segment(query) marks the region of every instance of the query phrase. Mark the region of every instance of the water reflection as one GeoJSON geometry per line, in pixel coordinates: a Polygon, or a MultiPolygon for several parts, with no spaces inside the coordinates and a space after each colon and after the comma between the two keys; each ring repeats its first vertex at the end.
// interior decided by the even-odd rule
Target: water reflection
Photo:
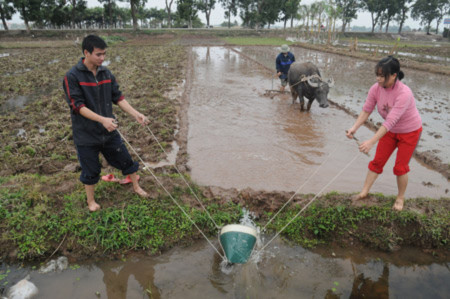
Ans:
{"type": "Polygon", "coordinates": [[[139,297],[146,295],[150,298],[160,298],[160,290],[155,286],[154,281],[155,271],[150,260],[134,258],[131,258],[130,261],[115,261],[99,263],[98,266],[103,273],[103,282],[106,287],[106,295],[108,299],[121,299],[130,298],[133,293],[139,297]],[[135,286],[132,291],[129,291],[129,286],[135,286]],[[135,292],[141,288],[142,292],[135,292]]]}
{"type": "Polygon", "coordinates": [[[23,96],[19,95],[9,99],[1,105],[0,106],[0,114],[4,114],[9,112],[12,111],[19,110],[23,108],[28,104],[35,100],[36,98],[37,97],[29,96],[23,96]]]}
{"type": "Polygon", "coordinates": [[[129,298],[315,298],[447,298],[450,293],[450,264],[417,250],[406,248],[394,253],[387,253],[352,248],[322,248],[310,251],[298,246],[290,246],[278,239],[266,248],[258,263],[252,261],[241,265],[234,265],[224,270],[221,258],[206,241],[200,241],[187,248],[175,248],[159,256],[153,257],[138,255],[133,255],[122,261],[102,261],[92,262],[57,273],[43,274],[28,267],[21,267],[1,265],[0,274],[10,270],[4,281],[10,287],[30,273],[30,280],[39,288],[39,295],[35,298],[96,298],[129,298]]]}
{"type": "Polygon", "coordinates": [[[379,278],[375,282],[369,277],[365,277],[363,272],[358,275],[354,272],[355,277],[352,288],[349,298],[362,298],[360,297],[369,298],[389,298],[389,264],[385,263],[383,266],[383,271],[379,278]]]}

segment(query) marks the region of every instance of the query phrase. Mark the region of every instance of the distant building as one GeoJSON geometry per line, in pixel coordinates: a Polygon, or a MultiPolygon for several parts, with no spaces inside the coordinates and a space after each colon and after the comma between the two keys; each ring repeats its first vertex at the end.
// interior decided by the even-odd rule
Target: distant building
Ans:
{"type": "Polygon", "coordinates": [[[444,25],[447,25],[444,27],[449,28],[450,28],[450,18],[445,18],[444,21],[444,25]]]}

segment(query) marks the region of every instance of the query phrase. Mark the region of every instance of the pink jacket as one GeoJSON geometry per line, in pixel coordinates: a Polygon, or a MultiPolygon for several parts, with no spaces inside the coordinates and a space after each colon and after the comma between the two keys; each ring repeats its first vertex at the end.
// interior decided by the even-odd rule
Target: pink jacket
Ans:
{"type": "Polygon", "coordinates": [[[398,79],[392,88],[383,88],[376,82],[370,89],[365,103],[363,107],[364,111],[371,113],[376,105],[379,113],[385,120],[382,125],[389,131],[393,133],[408,133],[417,130],[422,127],[422,121],[416,106],[414,97],[411,89],[400,81],[398,79]]]}

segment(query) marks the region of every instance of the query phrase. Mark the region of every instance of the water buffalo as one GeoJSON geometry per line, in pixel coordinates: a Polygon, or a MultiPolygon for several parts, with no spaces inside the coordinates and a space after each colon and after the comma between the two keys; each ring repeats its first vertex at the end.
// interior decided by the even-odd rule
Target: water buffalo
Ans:
{"type": "Polygon", "coordinates": [[[327,97],[330,87],[334,86],[334,81],[330,80],[325,82],[322,78],[318,69],[313,63],[308,62],[304,63],[296,62],[292,64],[288,73],[288,81],[291,88],[291,93],[294,104],[298,96],[299,98],[301,107],[301,111],[304,111],[304,96],[308,99],[307,111],[309,111],[312,103],[316,98],[321,108],[325,108],[329,106],[327,97]]]}

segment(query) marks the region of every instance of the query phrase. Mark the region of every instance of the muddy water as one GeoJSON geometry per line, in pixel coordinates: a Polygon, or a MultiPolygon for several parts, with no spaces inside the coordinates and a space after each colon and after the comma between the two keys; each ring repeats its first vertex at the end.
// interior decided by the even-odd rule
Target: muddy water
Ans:
{"type": "MultiPolygon", "coordinates": [[[[315,102],[309,113],[300,112],[298,104],[292,105],[289,94],[271,98],[263,95],[265,90],[273,88],[270,75],[265,68],[229,49],[218,47],[197,47],[192,50],[195,57],[193,64],[194,70],[190,91],[188,151],[192,177],[199,184],[241,189],[250,187],[256,190],[271,190],[296,191],[303,182],[321,165],[320,169],[300,192],[305,193],[317,193],[345,167],[357,155],[356,161],[324,191],[357,192],[362,186],[370,158],[358,152],[356,142],[345,137],[345,131],[353,124],[354,119],[343,111],[331,106],[326,109],[319,108],[315,102]]],[[[411,166],[410,182],[406,197],[427,196],[437,198],[444,196],[449,185],[446,179],[438,173],[428,169],[413,159],[411,166]]],[[[392,195],[397,193],[395,178],[392,172],[394,162],[392,158],[385,167],[385,172],[377,181],[371,191],[392,195]]],[[[343,93],[342,98],[359,98],[354,94],[364,94],[368,81],[361,82],[361,75],[357,75],[346,87],[333,92],[331,98],[337,98],[336,94],[343,93]]],[[[257,48],[239,49],[249,55],[253,55],[264,64],[272,64],[274,56],[270,48],[264,48],[260,53],[257,48]]],[[[310,58],[326,65],[338,65],[343,70],[352,66],[332,62],[332,58],[315,53],[310,53],[310,58]]],[[[356,136],[363,140],[372,136],[373,132],[363,126],[356,136]]],[[[338,85],[345,81],[341,76],[336,75],[335,79],[338,85]]],[[[273,87],[278,88],[279,84],[276,80],[273,87]]],[[[355,103],[354,108],[363,104],[355,103]]]]}
{"type": "MultiPolygon", "coordinates": [[[[227,267],[221,266],[221,259],[204,240],[188,248],[172,250],[158,257],[132,256],[122,261],[106,261],[77,265],[73,264],[66,270],[57,273],[41,274],[31,268],[8,267],[11,271],[5,280],[10,287],[29,273],[30,279],[39,289],[39,294],[36,298],[149,298],[323,298],[330,296],[345,298],[371,296],[378,298],[446,298],[450,293],[448,282],[450,278],[449,264],[435,261],[430,257],[418,252],[407,250],[389,254],[367,252],[335,251],[329,249],[312,252],[299,247],[291,247],[279,242],[271,243],[258,262],[250,261],[246,264],[227,267]]],[[[1,266],[2,273],[6,272],[6,266],[1,266]]]]}
{"type": "MultiPolygon", "coordinates": [[[[404,69],[405,75],[403,82],[411,88],[415,96],[417,107],[421,115],[423,123],[423,133],[417,151],[431,151],[445,163],[450,163],[450,95],[448,91],[450,84],[450,78],[442,75],[438,75],[416,70],[404,69]]],[[[319,67],[324,77],[334,77],[337,86],[330,91],[329,98],[335,102],[349,109],[355,113],[360,113],[370,87],[375,83],[374,70],[375,63],[357,59],[299,48],[291,48],[298,61],[311,61],[319,67]]],[[[243,53],[255,59],[269,68],[274,69],[274,58],[278,53],[278,49],[274,47],[244,47],[239,49],[243,53]]],[[[375,123],[382,122],[382,119],[375,110],[370,117],[375,123]]]]}
{"type": "Polygon", "coordinates": [[[0,114],[5,114],[9,112],[9,111],[13,111],[17,109],[21,109],[25,107],[26,105],[35,100],[32,96],[17,96],[7,100],[4,104],[0,105],[0,114]]]}

